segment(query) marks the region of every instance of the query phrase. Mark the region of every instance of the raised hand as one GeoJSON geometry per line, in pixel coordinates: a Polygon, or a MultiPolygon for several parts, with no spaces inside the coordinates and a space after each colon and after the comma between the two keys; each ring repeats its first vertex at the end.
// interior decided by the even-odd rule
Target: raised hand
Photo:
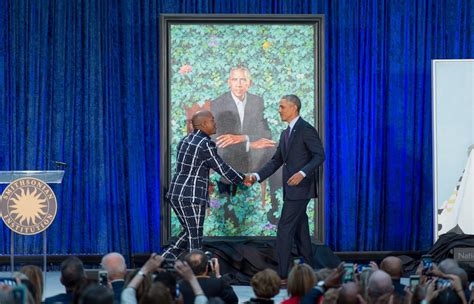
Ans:
{"type": "Polygon", "coordinates": [[[143,266],[141,270],[145,273],[152,273],[158,270],[165,259],[165,258],[155,253],[154,252],[143,266]]]}
{"type": "Polygon", "coordinates": [[[192,289],[195,296],[201,295],[205,295],[196,277],[191,268],[187,263],[188,262],[183,262],[179,260],[176,260],[175,265],[175,269],[178,274],[186,281],[188,281],[191,286],[192,289]]]}
{"type": "Polygon", "coordinates": [[[345,273],[344,267],[344,263],[343,262],[329,274],[324,281],[325,283],[326,288],[337,288],[341,285],[341,281],[342,277],[345,273]]]}
{"type": "Polygon", "coordinates": [[[195,277],[195,276],[192,270],[188,264],[186,263],[188,262],[183,262],[179,260],[176,260],[175,265],[175,269],[176,271],[184,280],[189,281],[193,280],[195,277]]]}
{"type": "Polygon", "coordinates": [[[264,138],[261,138],[257,140],[250,143],[250,149],[263,149],[267,148],[274,147],[276,146],[276,142],[272,140],[264,138]]]}
{"type": "Polygon", "coordinates": [[[225,148],[228,146],[244,142],[246,140],[246,136],[244,135],[225,134],[218,136],[216,139],[216,145],[220,148],[225,148]]]}

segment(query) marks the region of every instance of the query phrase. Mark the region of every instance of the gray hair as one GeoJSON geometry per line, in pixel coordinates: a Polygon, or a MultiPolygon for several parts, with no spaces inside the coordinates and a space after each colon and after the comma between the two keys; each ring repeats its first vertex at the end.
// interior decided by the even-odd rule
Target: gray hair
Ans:
{"type": "Polygon", "coordinates": [[[298,96],[291,94],[287,95],[284,95],[284,96],[280,98],[283,99],[295,105],[296,105],[298,113],[300,112],[301,106],[301,102],[298,96]]]}
{"type": "Polygon", "coordinates": [[[106,254],[102,259],[101,264],[103,268],[107,271],[109,275],[113,275],[122,273],[126,271],[127,267],[126,268],[126,263],[124,258],[121,254],[116,252],[111,252],[113,253],[106,254]],[[107,262],[111,260],[113,260],[119,263],[112,263],[112,265],[111,265],[107,262]]]}
{"type": "Polygon", "coordinates": [[[248,79],[251,79],[251,74],[248,68],[242,65],[238,65],[233,67],[230,69],[229,75],[231,75],[233,71],[241,70],[245,72],[247,76],[248,79]]]}

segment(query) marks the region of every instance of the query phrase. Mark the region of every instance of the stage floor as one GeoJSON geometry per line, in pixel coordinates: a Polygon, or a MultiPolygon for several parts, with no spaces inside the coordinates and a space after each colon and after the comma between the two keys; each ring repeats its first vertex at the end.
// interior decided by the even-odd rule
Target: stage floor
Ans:
{"type": "MultiPolygon", "coordinates": [[[[44,298],[52,296],[64,292],[64,288],[60,282],[60,272],[56,271],[57,272],[47,272],[46,279],[44,298]]],[[[254,296],[251,286],[232,286],[237,295],[239,299],[239,303],[246,301],[254,296]]],[[[275,298],[275,303],[279,303],[287,298],[287,289],[281,289],[279,294],[275,298]]],[[[11,277],[11,272],[0,272],[0,277],[11,277]]]]}

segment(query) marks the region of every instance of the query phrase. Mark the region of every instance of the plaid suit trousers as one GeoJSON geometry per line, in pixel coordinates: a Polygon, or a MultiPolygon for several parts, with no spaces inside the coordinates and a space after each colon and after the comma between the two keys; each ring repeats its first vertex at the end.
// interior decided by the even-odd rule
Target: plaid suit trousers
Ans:
{"type": "Polygon", "coordinates": [[[190,203],[192,202],[175,201],[171,201],[171,206],[175,212],[181,225],[182,225],[183,229],[179,235],[175,243],[170,245],[162,254],[164,258],[178,258],[187,248],[190,252],[195,249],[202,249],[203,229],[206,208],[205,205],[190,203]]]}

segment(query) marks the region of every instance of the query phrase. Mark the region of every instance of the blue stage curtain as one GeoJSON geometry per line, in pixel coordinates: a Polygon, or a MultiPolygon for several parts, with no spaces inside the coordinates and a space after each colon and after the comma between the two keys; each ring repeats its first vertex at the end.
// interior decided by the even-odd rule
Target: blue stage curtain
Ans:
{"type": "MultiPolygon", "coordinates": [[[[421,250],[429,248],[432,242],[433,220],[431,105],[431,59],[474,58],[474,4],[470,1],[317,1],[174,0],[44,1],[4,0],[0,4],[0,170],[54,169],[51,160],[68,162],[63,185],[55,187],[59,203],[58,216],[48,232],[48,253],[102,253],[114,250],[125,253],[160,251],[160,205],[159,154],[168,152],[159,148],[159,13],[326,14],[326,168],[327,242],[334,250],[421,250]]],[[[32,237],[16,237],[14,243],[16,253],[41,253],[42,237],[32,237]]],[[[10,253],[10,232],[2,223],[0,253],[10,253]]]]}

